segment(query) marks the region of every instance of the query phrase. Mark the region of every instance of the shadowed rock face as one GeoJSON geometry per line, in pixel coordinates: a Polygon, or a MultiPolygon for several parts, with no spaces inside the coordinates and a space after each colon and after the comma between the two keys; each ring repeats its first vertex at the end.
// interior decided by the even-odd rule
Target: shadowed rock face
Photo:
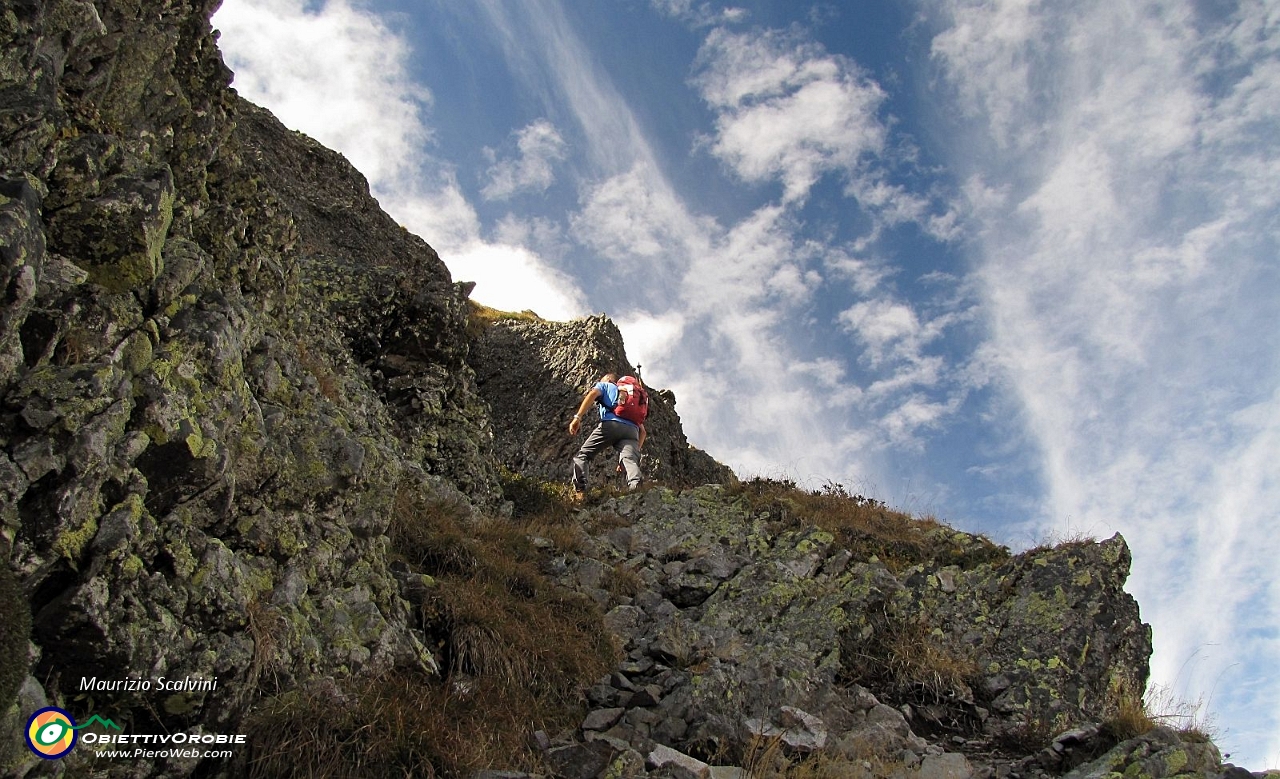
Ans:
{"type": "MultiPolygon", "coordinates": [[[[565,429],[580,396],[602,372],[631,373],[618,329],[604,316],[566,323],[502,320],[468,330],[468,285],[455,283],[433,249],[378,209],[363,178],[340,157],[236,96],[208,23],[214,2],[12,1],[0,9],[0,544],[0,771],[21,775],[38,762],[20,743],[27,716],[42,705],[87,706],[81,679],[217,679],[216,692],[94,692],[91,704],[140,732],[233,731],[259,701],[322,680],[332,687],[395,670],[440,673],[416,610],[433,584],[389,553],[389,529],[412,505],[449,505],[463,517],[504,516],[501,468],[562,483],[577,443],[565,429]]],[[[1121,538],[1011,556],[988,542],[942,527],[915,529],[909,543],[932,551],[894,570],[850,538],[817,529],[787,503],[778,512],[753,508],[726,467],[687,444],[671,392],[653,390],[645,469],[657,488],[582,510],[577,545],[549,551],[541,563],[562,585],[595,598],[623,655],[618,670],[586,691],[585,726],[547,744],[546,763],[567,776],[697,775],[717,749],[739,754],[753,737],[801,754],[894,759],[905,775],[1062,774],[1071,762],[1035,755],[985,759],[984,744],[1024,731],[1081,725],[1050,751],[1090,756],[1076,775],[1215,776],[1223,770],[1211,745],[1189,749],[1163,729],[1107,753],[1088,724],[1114,715],[1120,691],[1142,690],[1151,638],[1123,587],[1130,556],[1121,538]],[[935,662],[904,671],[894,649],[907,640],[935,662]]],[[[130,775],[235,775],[235,766],[138,760],[119,770],[130,775]]],[[[600,459],[595,484],[609,483],[611,460],[600,459]]],[[[88,772],[86,755],[65,762],[88,772]]]]}

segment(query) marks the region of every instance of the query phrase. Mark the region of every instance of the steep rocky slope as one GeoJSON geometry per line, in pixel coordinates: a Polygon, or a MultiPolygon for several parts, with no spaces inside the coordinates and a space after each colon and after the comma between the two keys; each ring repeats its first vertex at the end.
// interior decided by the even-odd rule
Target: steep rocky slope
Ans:
{"type": "Polygon", "coordinates": [[[2,25],[4,94],[0,228],[6,301],[0,332],[0,427],[5,557],[27,597],[33,651],[22,695],[24,711],[45,700],[106,708],[138,729],[231,728],[259,696],[313,677],[370,673],[395,667],[435,668],[388,568],[385,536],[399,494],[465,494],[478,508],[500,506],[496,464],[487,450],[487,412],[465,362],[465,297],[429,246],[390,221],[369,196],[366,183],[342,159],[234,96],[207,23],[213,4],[72,2],[6,4],[2,25]],[[85,694],[83,680],[160,679],[217,679],[217,692],[85,694]],[[278,625],[264,641],[260,624],[278,625]]]}
{"type": "MultiPolygon", "coordinates": [[[[202,0],[15,0],[0,7],[0,546],[0,771],[22,777],[69,771],[89,776],[460,775],[484,766],[583,776],[702,773],[699,763],[661,767],[668,757],[748,761],[761,743],[796,762],[806,753],[858,772],[1058,773],[1111,745],[1102,728],[1145,683],[1149,638],[1123,585],[1129,554],[1120,538],[1012,558],[992,544],[893,514],[860,498],[745,484],[686,442],[671,394],[656,390],[648,471],[666,486],[571,513],[556,499],[569,453],[565,416],[596,373],[629,368],[617,329],[603,317],[574,323],[469,319],[468,286],[454,282],[433,249],[385,215],[345,160],[235,96],[207,20],[216,3],[202,0]],[[58,761],[40,761],[21,740],[32,712],[48,705],[107,718],[128,734],[247,734],[231,759],[158,752],[126,758],[97,757],[83,744],[58,761]],[[1016,741],[1072,760],[1009,752],[1016,741]],[[159,678],[203,682],[195,688],[158,689],[159,678]],[[848,518],[869,509],[872,531],[848,518]]],[[[1097,770],[1216,776],[1225,771],[1211,746],[1157,729],[1097,770]]]]}

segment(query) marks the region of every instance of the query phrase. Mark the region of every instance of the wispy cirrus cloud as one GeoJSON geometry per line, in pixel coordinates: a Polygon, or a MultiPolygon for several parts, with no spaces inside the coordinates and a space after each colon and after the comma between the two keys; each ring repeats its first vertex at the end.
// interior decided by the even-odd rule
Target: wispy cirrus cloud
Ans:
{"type": "Polygon", "coordinates": [[[993,334],[992,352],[1023,410],[1050,490],[1041,512],[1049,525],[1068,521],[1100,535],[1121,529],[1135,548],[1134,591],[1155,628],[1154,679],[1191,699],[1204,698],[1233,727],[1221,743],[1247,760],[1280,760],[1280,686],[1272,670],[1280,663],[1280,612],[1271,573],[1280,547],[1272,530],[1279,518],[1280,484],[1259,470],[1264,451],[1280,460],[1275,422],[1280,394],[1280,354],[1270,322],[1280,321],[1280,279],[1276,271],[1275,215],[1280,208],[1280,40],[1274,11],[1256,2],[1215,10],[1188,3],[1075,4],[922,2],[939,17],[933,57],[972,124],[953,149],[956,168],[969,174],[978,278],[993,334]]]}
{"type": "Polygon", "coordinates": [[[625,265],[627,260],[640,258],[652,262],[666,258],[683,263],[688,255],[707,242],[707,235],[717,229],[709,221],[692,214],[680,200],[660,171],[639,157],[629,170],[585,184],[581,192],[580,208],[572,217],[573,232],[580,241],[620,265],[625,265]]]}

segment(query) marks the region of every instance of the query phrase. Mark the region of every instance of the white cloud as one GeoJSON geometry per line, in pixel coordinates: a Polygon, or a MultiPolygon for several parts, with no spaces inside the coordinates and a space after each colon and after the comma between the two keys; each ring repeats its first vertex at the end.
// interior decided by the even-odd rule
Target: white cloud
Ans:
{"type": "Polygon", "coordinates": [[[517,246],[525,246],[543,256],[567,256],[571,250],[571,245],[562,224],[545,217],[521,217],[514,214],[508,214],[499,219],[492,232],[492,238],[496,243],[517,246]]]}
{"type": "Polygon", "coordinates": [[[964,377],[964,367],[951,367],[941,355],[925,353],[926,348],[942,336],[945,330],[960,318],[956,313],[946,313],[924,321],[912,306],[904,302],[884,297],[873,297],[859,302],[841,312],[837,320],[863,347],[863,362],[878,370],[878,376],[864,388],[861,407],[879,414],[872,422],[882,444],[916,448],[922,444],[918,437],[923,431],[935,429],[959,409],[970,388],[964,377]],[[940,395],[931,398],[927,392],[940,395]]]}
{"type": "Polygon", "coordinates": [[[930,400],[925,396],[917,394],[905,399],[883,418],[880,423],[887,433],[890,442],[900,445],[917,443],[920,430],[935,427],[945,418],[953,414],[961,401],[955,397],[944,403],[930,400]]]}
{"type": "Polygon", "coordinates": [[[658,172],[638,161],[630,170],[611,177],[584,191],[580,211],[574,216],[571,225],[576,238],[610,260],[621,261],[637,258],[653,261],[675,256],[682,260],[690,248],[690,242],[698,240],[704,228],[690,214],[658,172]]]}
{"type": "Polygon", "coordinates": [[[1069,521],[1102,536],[1121,529],[1136,552],[1131,586],[1155,630],[1154,680],[1191,699],[1208,698],[1226,732],[1219,744],[1243,761],[1276,760],[1280,753],[1279,617],[1273,588],[1280,487],[1260,463],[1280,461],[1276,421],[1280,368],[1274,323],[1280,320],[1280,284],[1275,273],[1275,215],[1280,208],[1280,107],[1280,43],[1273,11],[1258,3],[1240,4],[1224,18],[1185,3],[1086,3],[1065,6],[1012,1],[984,3],[929,1],[947,25],[934,41],[935,59],[980,132],[955,137],[956,165],[967,178],[980,281],[993,335],[992,351],[1024,413],[1050,490],[1040,512],[1049,524],[1069,521]]]}
{"type": "Polygon", "coordinates": [[[727,230],[710,236],[710,245],[693,257],[681,287],[686,303],[693,311],[717,317],[732,317],[743,311],[754,311],[769,303],[770,316],[804,303],[804,294],[797,297],[783,280],[787,278],[795,279],[802,289],[813,284],[811,245],[796,242],[794,225],[785,209],[779,206],[767,206],[759,209],[727,230]]]}
{"type": "Polygon", "coordinates": [[[841,313],[839,319],[869,348],[872,361],[882,360],[893,345],[902,343],[915,344],[920,340],[923,328],[913,309],[907,305],[887,300],[862,301],[841,313]]]}
{"type": "Polygon", "coordinates": [[[585,148],[580,149],[602,176],[608,177],[629,171],[638,164],[647,169],[659,171],[656,158],[630,109],[609,81],[600,77],[601,66],[577,35],[559,2],[532,0],[513,4],[496,0],[477,0],[473,7],[483,13],[507,58],[509,69],[525,82],[526,88],[550,106],[565,108],[581,127],[585,148]]]}
{"type": "Polygon", "coordinates": [[[661,13],[680,20],[694,28],[723,24],[739,23],[745,21],[750,15],[748,11],[739,7],[729,7],[717,10],[712,8],[710,3],[691,0],[651,0],[651,5],[661,13]]]}
{"type": "Polygon", "coordinates": [[[854,177],[864,157],[882,152],[887,131],[877,114],[886,96],[879,86],[865,77],[851,61],[828,53],[816,45],[778,31],[732,33],[720,27],[709,34],[698,57],[702,66],[694,81],[704,99],[717,111],[716,132],[709,149],[748,182],[778,180],[784,185],[784,202],[803,200],[822,174],[835,171],[854,177]]]}
{"type": "Polygon", "coordinates": [[[524,247],[480,242],[459,248],[451,255],[449,264],[455,278],[477,282],[472,297],[479,302],[501,310],[532,310],[544,319],[561,321],[583,316],[589,313],[585,297],[569,277],[547,266],[524,247]]]}
{"type": "Polygon", "coordinates": [[[554,125],[545,120],[539,120],[517,132],[517,147],[519,156],[513,159],[496,159],[496,151],[486,150],[495,160],[487,172],[489,180],[482,190],[482,195],[488,200],[502,200],[523,192],[543,193],[555,182],[554,163],[564,160],[566,156],[566,144],[554,125]]]}
{"type": "Polygon", "coordinates": [[[623,336],[629,360],[635,365],[644,367],[642,372],[645,382],[654,386],[664,386],[678,375],[678,366],[670,365],[670,357],[684,335],[685,325],[684,317],[678,312],[673,311],[662,314],[655,314],[645,311],[629,311],[614,316],[614,320],[623,336]]]}
{"type": "MultiPolygon", "coordinates": [[[[235,74],[234,85],[244,97],[269,109],[287,126],[306,133],[343,154],[368,178],[371,190],[387,212],[434,247],[457,278],[478,282],[472,297],[488,306],[530,308],[549,318],[566,318],[585,313],[584,295],[574,282],[527,248],[483,240],[480,219],[458,185],[452,167],[431,157],[427,150],[432,134],[425,115],[430,92],[413,80],[408,67],[410,44],[373,14],[341,0],[329,0],[318,5],[297,0],[226,0],[212,21],[221,32],[220,47],[235,74]],[[523,293],[517,302],[511,294],[518,284],[523,293]]],[[[550,161],[557,152],[555,129],[537,122],[517,137],[524,159],[513,163],[507,184],[517,188],[535,185],[543,174],[537,160],[550,161]]]]}
{"type": "Polygon", "coordinates": [[[1029,146],[1036,138],[1035,127],[1022,124],[1018,119],[1032,102],[1032,67],[1043,48],[1039,45],[1050,26],[1038,11],[1038,4],[1024,0],[998,0],[988,3],[962,2],[928,3],[949,17],[944,29],[933,40],[933,53],[952,74],[964,73],[966,77],[950,79],[961,96],[959,107],[971,115],[981,116],[999,145],[1029,146]]]}
{"type": "Polygon", "coordinates": [[[328,147],[341,151],[371,181],[395,181],[400,171],[417,166],[431,134],[422,119],[431,94],[412,79],[407,68],[408,45],[375,16],[355,8],[345,0],[330,0],[318,11],[302,0],[227,0],[215,15],[212,23],[223,35],[220,46],[235,75],[235,87],[246,99],[269,108],[286,126],[304,131],[328,147]]]}
{"type": "Polygon", "coordinates": [[[850,281],[854,292],[860,296],[867,296],[886,279],[886,271],[876,263],[837,247],[825,252],[824,263],[829,274],[835,277],[850,281]]]}
{"type": "Polygon", "coordinates": [[[453,179],[452,174],[441,176],[441,185],[438,189],[425,191],[417,185],[404,190],[396,188],[378,193],[382,207],[410,231],[423,237],[438,251],[446,262],[453,251],[475,241],[481,230],[479,218],[474,209],[453,179]]]}

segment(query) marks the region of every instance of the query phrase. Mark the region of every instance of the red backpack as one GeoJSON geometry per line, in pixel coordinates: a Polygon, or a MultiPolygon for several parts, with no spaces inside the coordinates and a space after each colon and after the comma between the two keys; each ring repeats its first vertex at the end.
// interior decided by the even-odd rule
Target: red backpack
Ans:
{"type": "Polygon", "coordinates": [[[648,395],[642,384],[635,376],[624,376],[617,381],[618,399],[612,410],[614,414],[623,419],[639,425],[644,423],[648,412],[648,395]]]}

